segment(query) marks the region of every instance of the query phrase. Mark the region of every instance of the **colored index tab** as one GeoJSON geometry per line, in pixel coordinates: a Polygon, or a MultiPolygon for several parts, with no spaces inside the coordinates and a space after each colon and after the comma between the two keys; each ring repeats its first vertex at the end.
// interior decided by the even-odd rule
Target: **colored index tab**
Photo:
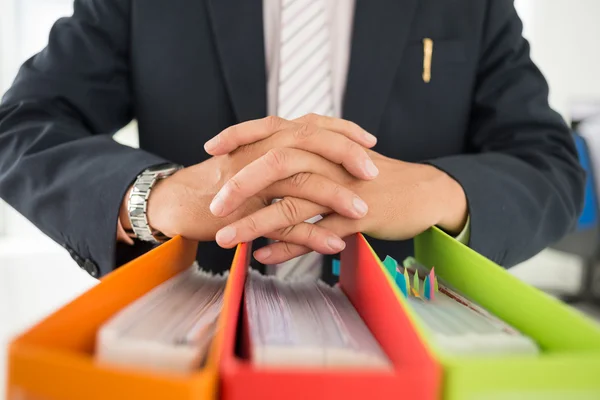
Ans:
{"type": "Polygon", "coordinates": [[[340,260],[338,259],[333,259],[332,264],[332,271],[333,275],[338,276],[340,276],[340,260]]]}
{"type": "Polygon", "coordinates": [[[408,287],[407,282],[404,275],[399,273],[395,275],[395,281],[397,285],[400,289],[406,298],[407,297],[408,297],[409,292],[408,291],[408,287]]]}
{"type": "Polygon", "coordinates": [[[398,264],[396,260],[390,256],[386,256],[386,257],[383,262],[383,263],[387,270],[393,278],[395,278],[398,264]]]}
{"type": "Polygon", "coordinates": [[[413,287],[418,293],[420,290],[420,281],[419,277],[418,272],[415,271],[413,278],[413,287]]]}
{"type": "Polygon", "coordinates": [[[430,296],[432,300],[436,294],[434,293],[438,291],[437,278],[435,274],[434,268],[433,266],[429,274],[430,290],[431,294],[430,296]]]}
{"type": "Polygon", "coordinates": [[[429,276],[427,276],[424,281],[423,296],[425,299],[430,300],[431,300],[431,296],[430,283],[429,276]]]}

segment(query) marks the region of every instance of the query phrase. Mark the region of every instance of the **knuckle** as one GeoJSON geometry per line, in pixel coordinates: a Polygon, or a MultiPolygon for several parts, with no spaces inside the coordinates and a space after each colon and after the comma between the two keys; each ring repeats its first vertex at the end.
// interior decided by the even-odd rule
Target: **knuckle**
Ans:
{"type": "Polygon", "coordinates": [[[276,148],[278,149],[272,149],[267,152],[264,157],[264,161],[266,165],[269,169],[277,171],[281,171],[285,169],[287,156],[285,149],[276,148]]]}
{"type": "Polygon", "coordinates": [[[264,117],[263,122],[267,131],[272,132],[279,130],[282,125],[284,120],[281,118],[277,116],[271,116],[264,117]]]}
{"type": "Polygon", "coordinates": [[[286,227],[285,227],[278,230],[278,231],[279,236],[283,239],[288,238],[291,236],[294,231],[296,226],[295,225],[291,225],[286,227]]]}
{"type": "Polygon", "coordinates": [[[309,180],[312,175],[312,173],[306,172],[302,172],[296,174],[291,177],[289,182],[292,187],[298,189],[300,189],[304,187],[309,180]]]}
{"type": "Polygon", "coordinates": [[[259,226],[254,216],[248,216],[246,219],[246,225],[248,230],[253,234],[260,234],[259,230],[259,226]]]}
{"type": "Polygon", "coordinates": [[[309,241],[309,242],[317,238],[318,234],[316,226],[313,224],[308,224],[306,236],[307,241],[309,241]]]}
{"type": "Polygon", "coordinates": [[[282,251],[285,255],[289,257],[293,256],[293,252],[292,247],[289,242],[282,242],[282,251]]]}
{"type": "Polygon", "coordinates": [[[276,203],[279,209],[280,213],[288,224],[289,225],[294,225],[300,221],[299,217],[300,215],[300,211],[298,206],[295,201],[289,198],[285,198],[280,201],[276,203]]]}
{"type": "Polygon", "coordinates": [[[307,139],[317,132],[318,128],[314,125],[310,123],[302,122],[303,123],[299,123],[297,127],[294,131],[294,138],[299,141],[302,141],[307,139]]]}
{"type": "Polygon", "coordinates": [[[310,123],[316,123],[320,120],[321,116],[315,113],[308,113],[310,114],[306,114],[304,117],[305,122],[310,123]]]}
{"type": "Polygon", "coordinates": [[[227,190],[234,193],[238,194],[242,192],[243,188],[242,184],[236,176],[235,176],[229,179],[228,186],[227,190]]]}

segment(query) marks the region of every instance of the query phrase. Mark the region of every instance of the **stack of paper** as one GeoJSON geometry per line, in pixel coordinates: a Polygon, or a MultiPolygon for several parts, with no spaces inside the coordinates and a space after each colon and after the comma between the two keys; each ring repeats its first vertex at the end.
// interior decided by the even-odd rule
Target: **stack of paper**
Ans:
{"type": "Polygon", "coordinates": [[[246,282],[245,302],[252,361],[257,365],[305,367],[333,367],[391,369],[390,362],[371,333],[350,302],[339,287],[330,287],[322,282],[313,280],[285,281],[251,271],[246,282]]]}
{"type": "Polygon", "coordinates": [[[178,372],[186,372],[198,367],[203,363],[216,327],[216,322],[222,308],[226,275],[212,275],[199,269],[197,265],[193,266],[160,285],[124,309],[102,326],[97,335],[96,357],[98,361],[114,364],[161,371],[178,372]]]}
{"type": "Polygon", "coordinates": [[[390,273],[395,273],[395,280],[411,307],[430,330],[435,345],[446,352],[465,355],[470,354],[480,355],[501,354],[539,354],[539,348],[532,339],[524,335],[503,321],[449,287],[443,280],[438,281],[433,269],[428,269],[411,258],[406,260],[402,269],[392,258],[388,257],[383,262],[390,273]]]}
{"type": "Polygon", "coordinates": [[[450,353],[465,354],[536,354],[540,352],[534,341],[495,319],[489,318],[457,302],[443,293],[439,293],[433,303],[428,303],[414,297],[409,298],[409,303],[433,333],[437,346],[450,353]]]}

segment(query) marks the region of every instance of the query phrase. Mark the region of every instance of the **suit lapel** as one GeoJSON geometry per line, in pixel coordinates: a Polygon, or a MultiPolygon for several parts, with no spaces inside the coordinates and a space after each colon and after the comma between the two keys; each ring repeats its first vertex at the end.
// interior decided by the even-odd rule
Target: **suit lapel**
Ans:
{"type": "Polygon", "coordinates": [[[266,75],[264,45],[262,5],[262,0],[209,0],[208,5],[212,23],[212,27],[228,91],[232,102],[235,115],[240,122],[252,119],[263,118],[266,114],[266,75]]]}
{"type": "Polygon", "coordinates": [[[343,114],[344,118],[354,121],[372,133],[377,133],[381,118],[408,36],[412,20],[415,13],[418,0],[357,0],[355,12],[351,54],[346,89],[344,99],[343,114]]]}

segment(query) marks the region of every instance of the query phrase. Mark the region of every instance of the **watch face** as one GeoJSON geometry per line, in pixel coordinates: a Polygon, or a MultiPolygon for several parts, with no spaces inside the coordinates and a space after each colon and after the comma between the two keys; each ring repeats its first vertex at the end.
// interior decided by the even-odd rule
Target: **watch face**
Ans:
{"type": "Polygon", "coordinates": [[[179,167],[181,166],[175,164],[169,163],[165,164],[163,164],[151,167],[146,170],[147,172],[156,173],[167,172],[174,171],[182,167],[179,167]]]}

